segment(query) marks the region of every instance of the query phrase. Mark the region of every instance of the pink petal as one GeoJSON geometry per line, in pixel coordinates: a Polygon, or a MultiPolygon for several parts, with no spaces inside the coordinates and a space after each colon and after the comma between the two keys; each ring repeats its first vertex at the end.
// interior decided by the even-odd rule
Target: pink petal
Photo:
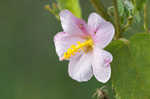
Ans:
{"type": "Polygon", "coordinates": [[[107,46],[112,40],[114,36],[115,31],[113,25],[109,22],[102,22],[104,23],[100,24],[100,26],[96,33],[95,38],[94,36],[95,44],[95,45],[101,48],[103,48],[107,46]]]}
{"type": "Polygon", "coordinates": [[[92,13],[89,17],[88,21],[88,25],[91,29],[92,27],[92,29],[96,34],[94,38],[95,41],[97,46],[100,46],[98,47],[103,48],[108,45],[111,41],[114,35],[115,31],[113,25],[109,22],[104,20],[102,17],[95,13],[92,13]]]}
{"type": "Polygon", "coordinates": [[[68,71],[71,78],[79,82],[88,81],[93,75],[91,63],[92,63],[91,60],[92,60],[91,53],[86,53],[88,54],[79,55],[75,57],[72,58],[69,63],[69,67],[68,71]]]}
{"type": "Polygon", "coordinates": [[[60,60],[61,60],[64,54],[64,52],[66,52],[69,47],[70,49],[71,45],[73,45],[74,43],[74,45],[78,44],[75,42],[79,41],[81,42],[85,41],[81,38],[80,37],[79,35],[74,36],[64,32],[60,32],[56,34],[54,38],[54,42],[56,50],[57,55],[58,55],[60,60]]]}
{"type": "Polygon", "coordinates": [[[105,23],[105,20],[100,16],[96,13],[91,13],[88,19],[88,26],[94,31],[92,32],[97,32],[97,31],[99,28],[101,24],[105,23]]]}
{"type": "Polygon", "coordinates": [[[64,32],[74,34],[81,34],[84,35],[82,34],[87,32],[86,26],[87,27],[86,23],[82,20],[76,17],[70,12],[68,10],[64,10],[60,12],[60,18],[62,26],[64,30],[64,32]]]}
{"type": "Polygon", "coordinates": [[[92,65],[93,69],[93,73],[97,80],[103,83],[105,83],[110,79],[111,73],[111,69],[110,64],[113,58],[111,54],[109,52],[102,50],[98,48],[95,48],[94,51],[94,55],[92,65]]]}

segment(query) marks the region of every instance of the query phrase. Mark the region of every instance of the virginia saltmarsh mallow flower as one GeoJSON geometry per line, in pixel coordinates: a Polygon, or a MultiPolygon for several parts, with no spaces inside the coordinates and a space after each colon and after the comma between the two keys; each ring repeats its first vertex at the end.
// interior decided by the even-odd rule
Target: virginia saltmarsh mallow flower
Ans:
{"type": "Polygon", "coordinates": [[[76,17],[70,12],[68,10],[64,10],[60,12],[60,18],[63,30],[63,32],[60,32],[55,35],[54,40],[56,50],[58,57],[59,55],[59,60],[69,60],[69,65],[68,69],[69,75],[71,78],[80,82],[87,81],[94,75],[98,81],[104,83],[108,81],[110,77],[111,73],[111,69],[110,64],[111,63],[113,58],[111,54],[103,49],[111,42],[111,41],[114,35],[114,29],[113,25],[109,22],[104,20],[102,17],[95,13],[91,13],[88,19],[88,23],[87,24],[82,20],[76,17]]]}

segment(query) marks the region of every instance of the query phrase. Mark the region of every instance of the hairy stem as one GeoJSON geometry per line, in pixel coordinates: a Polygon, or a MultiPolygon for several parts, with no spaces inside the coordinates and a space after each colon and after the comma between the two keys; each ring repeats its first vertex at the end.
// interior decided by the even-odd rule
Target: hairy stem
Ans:
{"type": "Polygon", "coordinates": [[[122,29],[122,32],[125,32],[127,29],[128,31],[128,29],[132,23],[133,21],[133,17],[131,15],[129,18],[128,16],[127,22],[122,29]]]}
{"type": "Polygon", "coordinates": [[[120,36],[120,30],[121,32],[120,23],[120,18],[118,13],[118,9],[117,0],[113,0],[114,8],[114,14],[115,20],[114,19],[115,23],[116,32],[115,39],[118,39],[120,36]]]}
{"type": "Polygon", "coordinates": [[[48,4],[44,6],[45,10],[46,10],[52,14],[56,17],[56,19],[60,20],[59,17],[59,16],[55,11],[57,8],[57,6],[54,2],[53,4],[53,8],[51,8],[49,4],[48,4]],[[55,8],[54,9],[54,7],[55,7],[55,8]]]}
{"type": "Polygon", "coordinates": [[[107,13],[107,12],[104,6],[101,1],[102,0],[90,0],[92,4],[98,13],[105,19],[109,21],[111,21],[108,14],[107,13]]]}
{"type": "Polygon", "coordinates": [[[147,7],[148,7],[146,2],[144,5],[144,28],[147,33],[149,32],[148,25],[148,18],[147,15],[148,17],[147,12],[148,14],[147,7]]]}

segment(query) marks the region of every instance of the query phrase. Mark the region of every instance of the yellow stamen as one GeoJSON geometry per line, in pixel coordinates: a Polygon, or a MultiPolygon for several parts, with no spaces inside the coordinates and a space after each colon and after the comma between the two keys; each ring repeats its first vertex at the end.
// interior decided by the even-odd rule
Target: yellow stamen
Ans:
{"type": "Polygon", "coordinates": [[[81,50],[85,52],[87,52],[92,49],[93,45],[93,40],[91,39],[90,39],[86,40],[86,41],[82,43],[79,41],[78,40],[77,45],[73,45],[67,50],[68,51],[64,53],[64,57],[62,58],[66,59],[69,59],[71,56],[76,54],[76,53],[81,51],[81,50]]]}

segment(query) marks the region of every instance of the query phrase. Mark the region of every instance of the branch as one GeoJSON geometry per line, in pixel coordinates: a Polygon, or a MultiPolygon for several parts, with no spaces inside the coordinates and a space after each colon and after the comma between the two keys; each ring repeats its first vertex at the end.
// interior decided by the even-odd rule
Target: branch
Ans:
{"type": "Polygon", "coordinates": [[[147,13],[148,13],[147,9],[148,7],[146,2],[145,1],[144,8],[144,28],[147,33],[149,32],[148,25],[148,18],[147,15],[148,17],[147,13]]]}
{"type": "Polygon", "coordinates": [[[131,16],[129,16],[127,20],[127,22],[122,29],[122,32],[124,32],[130,27],[133,22],[133,17],[131,16]]]}
{"type": "Polygon", "coordinates": [[[114,8],[114,12],[115,22],[116,32],[115,39],[118,39],[120,36],[120,30],[121,32],[120,23],[120,18],[118,13],[118,9],[117,0],[113,0],[114,8]]]}
{"type": "Polygon", "coordinates": [[[100,0],[90,0],[92,4],[98,13],[106,20],[111,21],[108,14],[107,13],[107,12],[104,6],[100,0]]]}
{"type": "Polygon", "coordinates": [[[44,6],[45,10],[46,10],[55,16],[57,20],[58,19],[59,21],[59,16],[57,12],[59,11],[56,12],[56,10],[59,10],[57,6],[57,4],[53,3],[52,2],[52,6],[51,8],[49,4],[48,4],[44,6]]]}

